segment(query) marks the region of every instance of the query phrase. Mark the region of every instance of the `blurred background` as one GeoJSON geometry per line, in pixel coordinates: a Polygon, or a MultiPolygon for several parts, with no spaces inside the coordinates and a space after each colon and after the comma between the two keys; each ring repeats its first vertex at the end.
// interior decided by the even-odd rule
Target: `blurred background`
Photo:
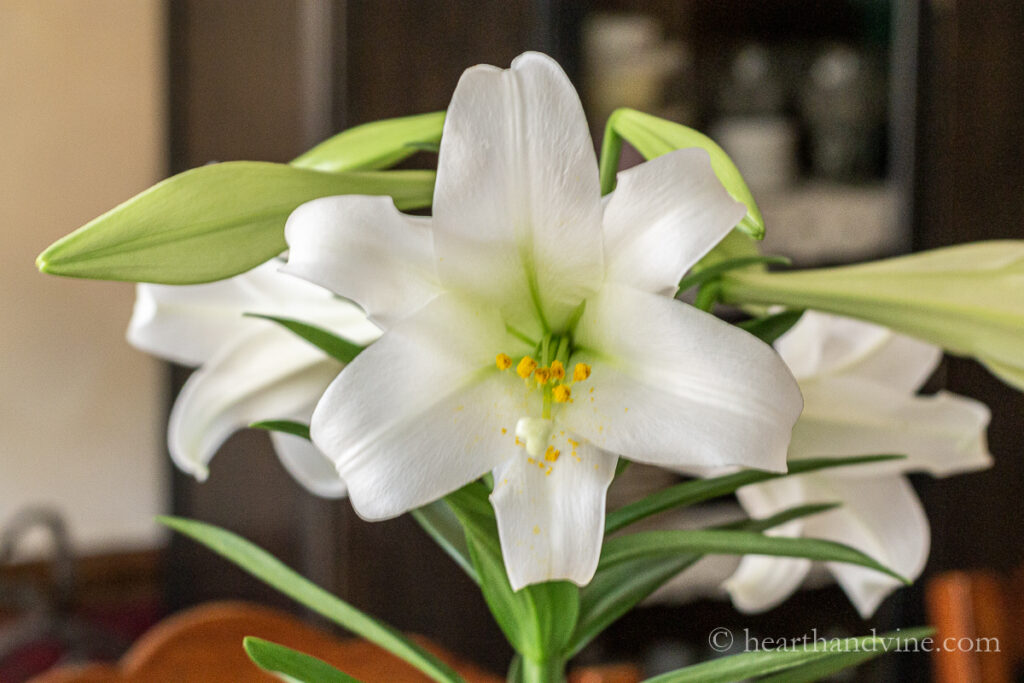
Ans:
{"type": "MultiPolygon", "coordinates": [[[[462,69],[480,62],[505,66],[524,49],[555,55],[580,89],[596,138],[614,107],[631,106],[707,131],[732,155],[758,198],[768,226],[765,252],[790,255],[801,266],[833,264],[980,239],[1024,236],[1024,6],[1016,0],[530,0],[0,0],[0,221],[5,237],[0,270],[0,681],[19,681],[59,660],[116,657],[139,633],[165,615],[212,598],[241,597],[293,609],[286,601],[196,546],[161,533],[152,516],[164,512],[196,517],[244,534],[318,582],[403,629],[429,635],[448,648],[498,672],[511,654],[474,587],[409,519],[365,525],[345,502],[315,500],[287,477],[262,434],[238,433],[214,460],[210,481],[200,486],[172,470],[163,441],[167,411],[189,370],[168,366],[135,351],[122,340],[134,296],[131,285],[62,280],[37,274],[33,259],[47,244],[165,176],[209,162],[242,159],[286,161],[340,129],[374,119],[444,109],[462,69]]],[[[922,597],[929,576],[955,567],[1014,571],[1024,560],[1022,425],[1024,400],[970,361],[950,359],[932,383],[985,401],[994,410],[989,442],[998,462],[992,471],[948,480],[915,479],[933,526],[933,549],[925,579],[889,599],[871,622],[862,622],[841,592],[824,582],[760,617],[741,617],[689,573],[650,605],[624,618],[581,656],[581,661],[637,660],[653,672],[707,657],[707,632],[720,625],[773,637],[828,630],[828,635],[857,634],[925,622],[922,597]]],[[[856,680],[929,680],[926,655],[882,658],[856,680]]],[[[666,475],[638,470],[612,493],[615,501],[637,495],[666,475]]],[[[640,159],[626,150],[623,166],[640,159]]]]}

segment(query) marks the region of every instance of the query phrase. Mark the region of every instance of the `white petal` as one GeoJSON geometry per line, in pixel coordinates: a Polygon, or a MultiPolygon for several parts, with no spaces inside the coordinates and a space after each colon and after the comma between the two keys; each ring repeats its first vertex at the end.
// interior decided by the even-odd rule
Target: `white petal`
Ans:
{"type": "Polygon", "coordinates": [[[850,456],[868,454],[900,454],[908,456],[906,460],[841,469],[843,476],[877,475],[882,472],[925,471],[941,476],[989,467],[992,460],[987,448],[985,432],[990,416],[988,408],[978,401],[942,391],[933,396],[914,396],[880,385],[854,378],[834,377],[801,384],[805,402],[804,412],[794,429],[790,457],[850,456]]]}
{"type": "Polygon", "coordinates": [[[207,465],[222,443],[235,431],[255,421],[290,417],[311,405],[341,369],[341,364],[329,358],[317,349],[268,321],[259,321],[260,327],[242,334],[226,345],[186,382],[172,409],[168,437],[171,456],[181,469],[203,480],[208,475],[207,465]]]}
{"type": "Polygon", "coordinates": [[[303,319],[331,330],[358,343],[369,343],[380,333],[355,306],[338,300],[328,290],[279,272],[281,263],[274,259],[236,277],[214,283],[182,286],[138,284],[135,305],[127,336],[130,343],[144,351],[184,365],[200,365],[218,353],[222,347],[240,334],[266,328],[267,322],[245,317],[244,313],[257,313],[303,319]]]}
{"type": "MultiPolygon", "coordinates": [[[[920,576],[926,563],[930,546],[930,531],[928,522],[918,498],[907,480],[901,476],[886,476],[858,479],[832,477],[808,475],[816,491],[809,498],[843,502],[843,507],[806,520],[805,535],[843,543],[864,552],[884,565],[912,580],[920,576]]],[[[864,619],[869,618],[884,598],[902,585],[891,577],[869,569],[843,563],[828,563],[828,567],[864,619]]]]}
{"type": "Polygon", "coordinates": [[[793,594],[804,581],[812,565],[811,561],[804,558],[783,558],[753,555],[745,555],[733,575],[724,582],[723,586],[727,591],[735,608],[743,613],[755,613],[767,611],[781,604],[793,594]]]}
{"type": "Polygon", "coordinates": [[[712,171],[708,153],[704,149],[694,148],[674,151],[618,174],[618,185],[605,206],[603,222],[608,279],[646,291],[674,297],[681,276],[725,236],[745,215],[746,207],[731,198],[712,171]]]}
{"type": "Polygon", "coordinates": [[[373,321],[386,329],[420,308],[438,292],[429,219],[409,216],[397,211],[391,197],[346,196],[318,198],[303,205],[290,214],[284,233],[289,246],[288,264],[283,270],[328,289],[359,304],[373,321]]]}
{"type": "Polygon", "coordinates": [[[589,583],[596,570],[603,538],[606,491],[614,476],[617,457],[587,444],[578,437],[576,447],[563,435],[552,440],[552,445],[561,451],[555,463],[542,459],[531,463],[524,452],[494,469],[494,490],[490,498],[496,513],[503,557],[512,588],[517,591],[524,586],[545,581],[568,580],[581,586],[589,583]]]}
{"type": "Polygon", "coordinates": [[[387,519],[432,501],[487,472],[515,453],[514,430],[517,419],[527,413],[526,390],[518,377],[497,371],[494,358],[499,351],[515,355],[521,350],[514,346],[497,311],[485,306],[472,306],[446,293],[432,300],[421,310],[398,323],[352,362],[331,385],[314,411],[311,427],[314,443],[335,462],[357,512],[366,519],[387,519]]]}
{"type": "Polygon", "coordinates": [[[807,310],[796,325],[778,340],[775,346],[796,377],[801,380],[833,375],[857,376],[884,384],[905,393],[914,393],[928,379],[941,360],[942,353],[939,348],[912,338],[897,334],[886,328],[858,320],[807,310]]]}
{"type": "Polygon", "coordinates": [[[463,73],[448,109],[441,144],[433,211],[438,270],[442,283],[454,290],[474,294],[501,305],[507,321],[533,334],[539,307],[553,329],[559,329],[581,300],[594,291],[603,277],[600,189],[595,155],[580,101],[566,75],[553,59],[531,52],[517,58],[509,71],[480,65],[463,73]]]}
{"type": "MultiPolygon", "coordinates": [[[[277,432],[272,432],[271,437],[275,449],[282,464],[295,480],[312,493],[323,498],[343,498],[347,492],[346,486],[329,459],[308,440],[294,435],[277,432]]],[[[311,410],[307,413],[304,422],[308,421],[311,410]]]]}
{"type": "Polygon", "coordinates": [[[564,423],[602,448],[639,461],[671,467],[712,467],[734,465],[784,472],[790,432],[802,406],[795,380],[773,350],[747,333],[679,301],[624,287],[608,286],[600,296],[590,299],[577,329],[576,340],[583,349],[577,358],[594,366],[591,378],[573,387],[573,402],[562,407],[564,423]]]}

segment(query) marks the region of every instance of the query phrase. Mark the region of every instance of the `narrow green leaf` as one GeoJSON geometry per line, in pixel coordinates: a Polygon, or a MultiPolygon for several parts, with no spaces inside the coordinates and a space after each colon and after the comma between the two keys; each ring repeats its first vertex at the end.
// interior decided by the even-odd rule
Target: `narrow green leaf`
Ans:
{"type": "Polygon", "coordinates": [[[687,481],[659,491],[641,500],[622,507],[608,514],[606,519],[605,532],[609,534],[647,517],[672,508],[690,505],[730,494],[744,486],[783,477],[832,468],[883,462],[905,458],[900,455],[868,455],[839,458],[819,458],[789,460],[787,473],[773,473],[757,470],[746,470],[717,477],[687,481]]]}
{"type": "Polygon", "coordinates": [[[315,198],[345,194],[391,195],[399,208],[408,209],[431,205],[434,177],[433,171],[399,171],[344,173],[327,173],[281,164],[239,161],[207,165],[181,173],[158,183],[49,246],[37,259],[38,269],[49,274],[97,279],[174,284],[194,284],[226,278],[246,271],[281,253],[286,247],[283,230],[288,215],[300,205],[315,198]]]}
{"type": "MultiPolygon", "coordinates": [[[[751,192],[734,163],[719,145],[703,134],[688,127],[628,108],[613,111],[608,125],[618,135],[627,141],[648,160],[678,149],[697,147],[705,149],[709,154],[712,168],[720,181],[732,197],[747,206],[748,212],[737,228],[756,239],[761,240],[764,235],[764,221],[751,192]]],[[[614,145],[614,139],[607,144],[614,145]]]]}
{"type": "Polygon", "coordinates": [[[264,550],[233,533],[205,523],[176,517],[158,517],[159,521],[170,528],[198,542],[299,603],[399,657],[437,681],[447,683],[463,680],[450,667],[391,627],[380,622],[306,579],[264,550]]]}
{"type": "MultiPolygon", "coordinates": [[[[806,646],[775,650],[758,650],[712,660],[647,679],[644,683],[732,683],[753,677],[795,670],[801,667],[823,662],[837,656],[855,653],[871,652],[880,655],[906,646],[906,642],[928,637],[934,633],[934,628],[918,628],[889,633],[881,636],[862,636],[811,644],[806,646]]],[[[787,674],[780,674],[777,678],[769,679],[777,681],[808,680],[804,679],[791,679],[787,674]]]]}
{"type": "Polygon", "coordinates": [[[303,683],[360,683],[357,679],[342,672],[322,660],[272,642],[251,636],[243,639],[243,646],[250,659],[263,670],[303,683]]]}
{"type": "Polygon", "coordinates": [[[281,432],[310,440],[310,429],[308,425],[296,421],[288,420],[266,420],[252,423],[249,426],[250,428],[281,432]]]}
{"type": "MultiPolygon", "coordinates": [[[[696,553],[683,553],[674,557],[663,559],[640,558],[615,565],[597,572],[591,582],[580,591],[580,614],[576,629],[566,651],[566,657],[573,657],[609,626],[650,595],[665,583],[701,559],[703,555],[696,553]]],[[[813,504],[788,509],[764,519],[756,520],[744,520],[721,528],[753,531],[763,531],[793,520],[821,513],[836,508],[835,504],[813,504]]]]}
{"type": "Polygon", "coordinates": [[[699,289],[693,305],[699,310],[707,312],[711,312],[715,303],[718,302],[721,286],[717,281],[712,281],[705,284],[699,289]]]}
{"type": "Polygon", "coordinates": [[[791,260],[781,256],[748,256],[724,260],[701,270],[689,273],[680,280],[678,292],[683,292],[695,286],[702,285],[728,271],[758,265],[791,265],[791,260]]]}
{"type": "Polygon", "coordinates": [[[372,122],[350,128],[319,144],[291,162],[293,166],[329,172],[386,169],[425,147],[436,146],[440,140],[446,112],[441,111],[372,122]]]}
{"type": "Polygon", "coordinates": [[[412,142],[405,145],[408,147],[418,151],[433,153],[439,153],[440,149],[440,142],[412,142]]]}
{"type": "Polygon", "coordinates": [[[252,313],[245,313],[247,317],[259,318],[275,322],[315,346],[342,363],[349,363],[365,348],[322,328],[311,324],[288,318],[252,313]]]}
{"type": "Polygon", "coordinates": [[[746,555],[750,554],[805,558],[817,561],[846,563],[866,567],[890,576],[908,585],[912,582],[860,551],[839,543],[810,538],[773,537],[754,532],[731,530],[660,530],[640,532],[607,540],[602,550],[599,568],[606,568],[641,557],[668,558],[680,553],[746,555]]]}
{"type": "Polygon", "coordinates": [[[480,584],[480,579],[471,561],[464,530],[450,508],[442,501],[436,501],[428,505],[412,511],[411,515],[431,537],[456,563],[475,583],[480,584]]]}
{"type": "Polygon", "coordinates": [[[780,337],[787,332],[799,321],[803,314],[804,310],[787,310],[782,312],[748,320],[738,324],[738,326],[768,344],[772,344],[780,337]]]}

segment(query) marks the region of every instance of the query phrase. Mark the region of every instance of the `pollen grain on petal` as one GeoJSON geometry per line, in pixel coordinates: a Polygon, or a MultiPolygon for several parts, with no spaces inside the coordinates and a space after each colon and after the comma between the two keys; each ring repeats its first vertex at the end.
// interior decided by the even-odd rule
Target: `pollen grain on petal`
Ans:
{"type": "Polygon", "coordinates": [[[545,455],[545,460],[549,462],[556,462],[560,455],[560,450],[554,448],[554,447],[549,445],[546,450],[545,455]]]}
{"type": "Polygon", "coordinates": [[[588,379],[591,373],[591,366],[585,363],[577,363],[574,368],[573,375],[573,381],[580,382],[588,379]]]}
{"type": "Polygon", "coordinates": [[[553,388],[552,395],[553,400],[558,403],[565,403],[569,401],[571,397],[571,389],[565,385],[558,385],[553,388]]]}
{"type": "Polygon", "coordinates": [[[499,353],[496,357],[496,365],[498,369],[503,371],[508,369],[512,366],[512,361],[511,357],[503,353],[499,353]]]}
{"type": "Polygon", "coordinates": [[[529,356],[524,356],[519,362],[516,369],[517,374],[524,379],[529,378],[537,367],[537,362],[529,356]]]}

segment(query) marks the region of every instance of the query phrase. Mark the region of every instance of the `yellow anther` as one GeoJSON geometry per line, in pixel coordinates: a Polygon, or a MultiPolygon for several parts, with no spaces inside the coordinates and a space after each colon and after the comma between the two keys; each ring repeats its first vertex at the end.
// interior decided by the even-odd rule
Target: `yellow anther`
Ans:
{"type": "Polygon", "coordinates": [[[525,379],[529,377],[533,373],[537,366],[537,362],[528,356],[524,356],[517,365],[516,371],[519,376],[525,379]]]}
{"type": "Polygon", "coordinates": [[[591,366],[585,363],[577,363],[574,368],[573,375],[573,381],[579,382],[588,379],[591,373],[591,366]]]}
{"type": "Polygon", "coordinates": [[[545,459],[549,462],[556,462],[560,455],[560,451],[549,445],[545,453],[545,459]]]}
{"type": "Polygon", "coordinates": [[[569,401],[571,396],[571,391],[569,387],[565,385],[558,385],[553,388],[552,393],[552,397],[556,403],[565,403],[569,401]]]}
{"type": "Polygon", "coordinates": [[[563,363],[560,361],[556,360],[551,363],[550,369],[551,373],[551,377],[556,380],[561,380],[565,378],[565,369],[563,363]]]}
{"type": "Polygon", "coordinates": [[[503,353],[499,353],[496,357],[496,365],[498,369],[504,371],[511,367],[512,363],[511,357],[503,353]]]}
{"type": "Polygon", "coordinates": [[[551,376],[551,369],[547,367],[539,367],[534,371],[534,376],[538,384],[544,385],[550,380],[551,376]]]}

